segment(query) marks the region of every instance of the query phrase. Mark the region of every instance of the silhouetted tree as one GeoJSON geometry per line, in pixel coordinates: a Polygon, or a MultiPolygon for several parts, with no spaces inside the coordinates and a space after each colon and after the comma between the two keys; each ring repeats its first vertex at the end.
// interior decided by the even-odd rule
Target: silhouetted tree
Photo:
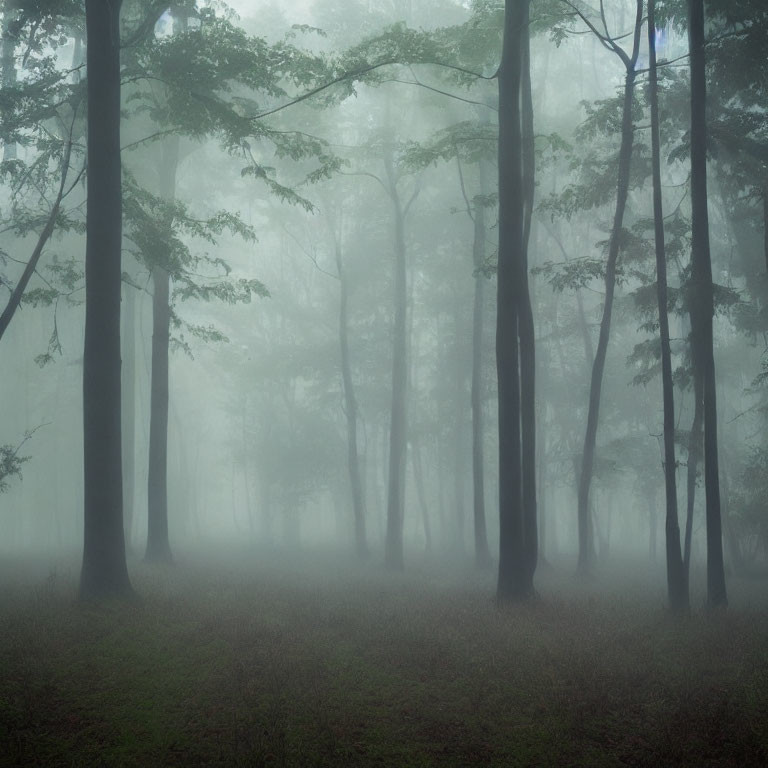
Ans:
{"type": "Polygon", "coordinates": [[[700,376],[703,387],[704,427],[704,468],[706,507],[707,553],[707,586],[708,602],[711,607],[726,606],[727,600],[723,558],[717,428],[716,376],[713,349],[713,326],[714,304],[709,232],[707,182],[707,148],[704,10],[703,0],[688,0],[689,47],[691,78],[691,190],[692,226],[691,285],[692,326],[691,339],[693,365],[700,376]]]}
{"type": "Polygon", "coordinates": [[[85,599],[104,596],[124,596],[132,592],[126,565],[123,519],[121,436],[121,382],[120,331],[122,200],[120,148],[120,0],[86,0],[88,123],[88,193],[86,259],[86,313],[83,370],[84,452],[84,544],[79,597],[85,599]]]}

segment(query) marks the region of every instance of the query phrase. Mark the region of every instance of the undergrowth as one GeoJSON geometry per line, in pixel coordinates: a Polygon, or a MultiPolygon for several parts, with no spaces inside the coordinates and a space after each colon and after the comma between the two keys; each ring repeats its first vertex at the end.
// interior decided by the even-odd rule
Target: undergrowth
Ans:
{"type": "Polygon", "coordinates": [[[333,576],[307,571],[293,576],[268,568],[181,566],[165,570],[136,566],[132,577],[142,600],[127,604],[77,605],[75,576],[63,572],[35,585],[6,586],[0,597],[0,766],[455,766],[478,765],[519,766],[756,766],[768,764],[768,621],[763,611],[742,609],[673,621],[658,603],[636,595],[592,597],[549,589],[530,604],[498,610],[486,585],[469,578],[466,584],[350,571],[333,576]]]}

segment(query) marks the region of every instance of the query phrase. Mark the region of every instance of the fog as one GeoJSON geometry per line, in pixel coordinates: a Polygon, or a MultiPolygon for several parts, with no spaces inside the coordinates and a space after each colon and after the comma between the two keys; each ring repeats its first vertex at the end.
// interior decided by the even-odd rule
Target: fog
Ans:
{"type": "Polygon", "coordinates": [[[298,0],[296,2],[122,2],[118,28],[122,49],[88,40],[116,23],[118,3],[3,3],[0,214],[0,612],[11,629],[2,647],[0,739],[13,740],[8,765],[761,764],[765,752],[767,16],[761,4],[298,0]],[[58,680],[71,648],[101,659],[102,638],[130,635],[135,646],[119,646],[117,670],[178,660],[180,681],[199,649],[199,700],[155,727],[132,710],[124,728],[140,733],[134,744],[116,725],[123,716],[111,706],[121,685],[152,708],[165,700],[139,679],[111,687],[101,703],[88,697],[86,672],[58,680]],[[67,747],[64,721],[33,701],[46,681],[79,713],[67,747]],[[610,707],[651,712],[655,684],[663,701],[653,713],[616,726],[610,707]],[[538,716],[509,691],[541,698],[541,734],[519,736],[538,716]],[[494,703],[517,714],[504,727],[487,727],[494,703]],[[739,735],[705,742],[714,719],[739,735]],[[226,672],[206,666],[208,647],[222,650],[226,672]],[[510,668],[508,653],[526,659],[539,678],[510,668]],[[455,674],[475,704],[455,695],[443,675],[455,674]],[[406,692],[398,673],[425,686],[424,697],[406,692]],[[91,712],[106,707],[102,725],[91,726],[91,712]],[[689,664],[690,684],[670,672],[689,664]]]}

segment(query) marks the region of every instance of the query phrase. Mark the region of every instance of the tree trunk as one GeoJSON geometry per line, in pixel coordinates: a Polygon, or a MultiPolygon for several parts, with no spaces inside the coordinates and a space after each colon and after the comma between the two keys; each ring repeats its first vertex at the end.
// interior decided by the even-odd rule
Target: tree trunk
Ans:
{"type": "Polygon", "coordinates": [[[706,155],[707,141],[704,12],[703,0],[688,0],[691,85],[691,197],[692,219],[692,267],[691,271],[693,322],[692,333],[692,355],[694,367],[700,372],[703,385],[704,417],[704,467],[706,506],[707,553],[707,582],[708,604],[712,607],[726,606],[727,600],[723,557],[718,458],[716,383],[713,347],[713,327],[714,301],[709,236],[706,155]]]}
{"type": "Polygon", "coordinates": [[[534,119],[531,87],[529,22],[530,0],[523,2],[523,26],[521,32],[521,94],[522,188],[524,201],[522,245],[519,268],[520,294],[518,330],[520,342],[522,480],[523,521],[525,540],[526,579],[529,584],[529,590],[533,591],[533,577],[537,566],[539,545],[538,538],[536,484],[536,466],[535,331],[529,284],[528,256],[535,189],[534,119]]]}
{"type": "Polygon", "coordinates": [[[135,426],[136,418],[135,395],[136,355],[135,321],[136,291],[132,286],[126,284],[123,289],[124,300],[122,359],[122,418],[124,491],[123,495],[124,513],[124,527],[126,546],[130,550],[134,517],[135,483],[135,426]]]}
{"type": "Polygon", "coordinates": [[[519,327],[521,303],[521,272],[523,268],[523,222],[524,206],[521,110],[520,104],[523,55],[521,41],[529,0],[506,0],[502,57],[498,73],[499,103],[499,135],[498,150],[499,238],[497,284],[497,317],[496,350],[498,386],[499,452],[499,505],[500,539],[497,599],[501,602],[530,597],[533,591],[532,576],[528,568],[522,485],[521,399],[519,327]]]}
{"type": "Polygon", "coordinates": [[[123,515],[121,436],[121,381],[120,334],[122,202],[120,150],[120,0],[86,0],[88,120],[87,156],[89,166],[86,253],[86,310],[83,367],[84,469],[84,547],[79,595],[82,599],[129,595],[132,591],[126,566],[123,515]]]}
{"type": "Polygon", "coordinates": [[[395,259],[394,282],[394,310],[391,417],[390,425],[389,467],[385,561],[387,567],[396,570],[404,570],[403,539],[405,475],[405,462],[407,450],[406,430],[407,426],[406,405],[408,368],[407,363],[407,328],[406,324],[407,304],[406,253],[404,222],[405,216],[396,185],[396,178],[390,149],[385,156],[385,165],[394,218],[394,255],[395,259]]]}
{"type": "Polygon", "coordinates": [[[674,396],[667,302],[667,277],[660,162],[660,146],[656,55],[655,0],[648,0],[649,74],[649,90],[651,118],[653,194],[658,306],[661,353],[663,401],[664,464],[666,511],[665,533],[668,598],[672,612],[681,613],[688,609],[688,587],[680,545],[676,477],[674,396]]]}
{"type": "Polygon", "coordinates": [[[683,564],[686,580],[689,582],[691,553],[693,519],[695,503],[697,471],[702,448],[703,404],[703,389],[699,374],[694,370],[694,415],[688,442],[687,483],[687,502],[686,523],[684,541],[683,564]]]}
{"type": "Polygon", "coordinates": [[[424,484],[422,456],[420,445],[414,441],[411,444],[411,455],[413,471],[418,498],[422,513],[425,541],[425,549],[427,553],[432,553],[432,537],[431,528],[424,484]]]}
{"type": "MultiPolygon", "coordinates": [[[[15,61],[15,51],[17,43],[18,33],[14,26],[15,20],[11,2],[5,2],[2,26],[2,41],[0,53],[0,75],[3,88],[9,89],[15,87],[17,80],[17,75],[15,61]]],[[[17,155],[16,143],[12,141],[10,136],[2,136],[3,144],[3,161],[16,159],[17,155]]]]}
{"type": "Polygon", "coordinates": [[[650,488],[647,493],[647,502],[649,521],[649,561],[655,565],[657,561],[657,508],[655,490],[654,488],[650,488]]]}
{"type": "Polygon", "coordinates": [[[454,545],[457,554],[464,555],[465,499],[465,476],[466,408],[467,404],[466,391],[466,363],[463,352],[466,329],[461,321],[461,307],[459,301],[454,301],[454,345],[453,356],[455,365],[454,376],[454,443],[453,447],[454,545]]]}
{"type": "MultiPolygon", "coordinates": [[[[161,264],[152,267],[153,295],[152,307],[153,321],[149,445],[148,494],[148,532],[145,559],[150,562],[173,562],[169,538],[167,491],[168,457],[169,367],[170,323],[171,316],[170,301],[170,274],[161,264]]],[[[171,137],[163,144],[159,182],[160,194],[163,199],[171,201],[175,198],[176,178],[179,155],[179,137],[171,137]]],[[[169,230],[173,222],[168,222],[169,230]]]]}
{"type": "MultiPolygon", "coordinates": [[[[476,567],[483,569],[490,567],[491,559],[487,536],[484,488],[484,452],[483,441],[484,435],[482,369],[482,355],[484,331],[485,277],[481,270],[485,259],[486,233],[486,219],[484,202],[479,198],[475,198],[474,218],[473,261],[475,270],[474,285],[472,353],[471,407],[472,411],[472,456],[473,478],[473,510],[475,555],[476,567]]],[[[480,185],[480,195],[485,196],[487,183],[485,164],[481,158],[479,165],[480,185]]]]}
{"type": "Polygon", "coordinates": [[[631,58],[623,54],[626,66],[617,188],[617,200],[611,234],[604,282],[605,286],[605,298],[597,347],[592,368],[587,421],[578,491],[578,521],[579,549],[578,568],[580,572],[587,573],[591,570],[594,550],[590,539],[589,506],[590,489],[593,475],[596,442],[602,387],[610,330],[615,289],[617,263],[623,229],[623,221],[629,189],[630,169],[634,138],[634,128],[632,118],[636,72],[634,67],[637,60],[642,22],[643,3],[638,0],[634,34],[633,52],[631,58]]]}
{"type": "Polygon", "coordinates": [[[347,433],[348,465],[352,497],[356,551],[359,558],[364,560],[369,555],[366,534],[366,515],[364,485],[360,468],[357,440],[357,404],[351,370],[348,336],[348,282],[343,263],[342,246],[334,229],[335,259],[340,282],[339,335],[347,433]]]}

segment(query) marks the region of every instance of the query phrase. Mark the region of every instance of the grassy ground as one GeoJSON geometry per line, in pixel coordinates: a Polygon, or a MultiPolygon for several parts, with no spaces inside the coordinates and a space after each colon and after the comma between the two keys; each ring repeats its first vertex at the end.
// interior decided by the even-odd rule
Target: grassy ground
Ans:
{"type": "Polygon", "coordinates": [[[533,604],[499,611],[493,603],[492,576],[445,577],[427,570],[396,579],[371,570],[306,568],[289,576],[271,567],[237,567],[230,562],[155,570],[136,565],[132,578],[142,599],[130,605],[82,606],[75,604],[76,567],[27,583],[3,571],[4,587],[0,595],[0,765],[7,766],[240,766],[454,766],[475,765],[524,766],[735,766],[768,765],[768,617],[758,608],[738,608],[714,616],[700,610],[683,622],[672,622],[663,611],[661,594],[589,597],[590,589],[563,591],[567,574],[541,577],[541,598],[533,604]]]}

